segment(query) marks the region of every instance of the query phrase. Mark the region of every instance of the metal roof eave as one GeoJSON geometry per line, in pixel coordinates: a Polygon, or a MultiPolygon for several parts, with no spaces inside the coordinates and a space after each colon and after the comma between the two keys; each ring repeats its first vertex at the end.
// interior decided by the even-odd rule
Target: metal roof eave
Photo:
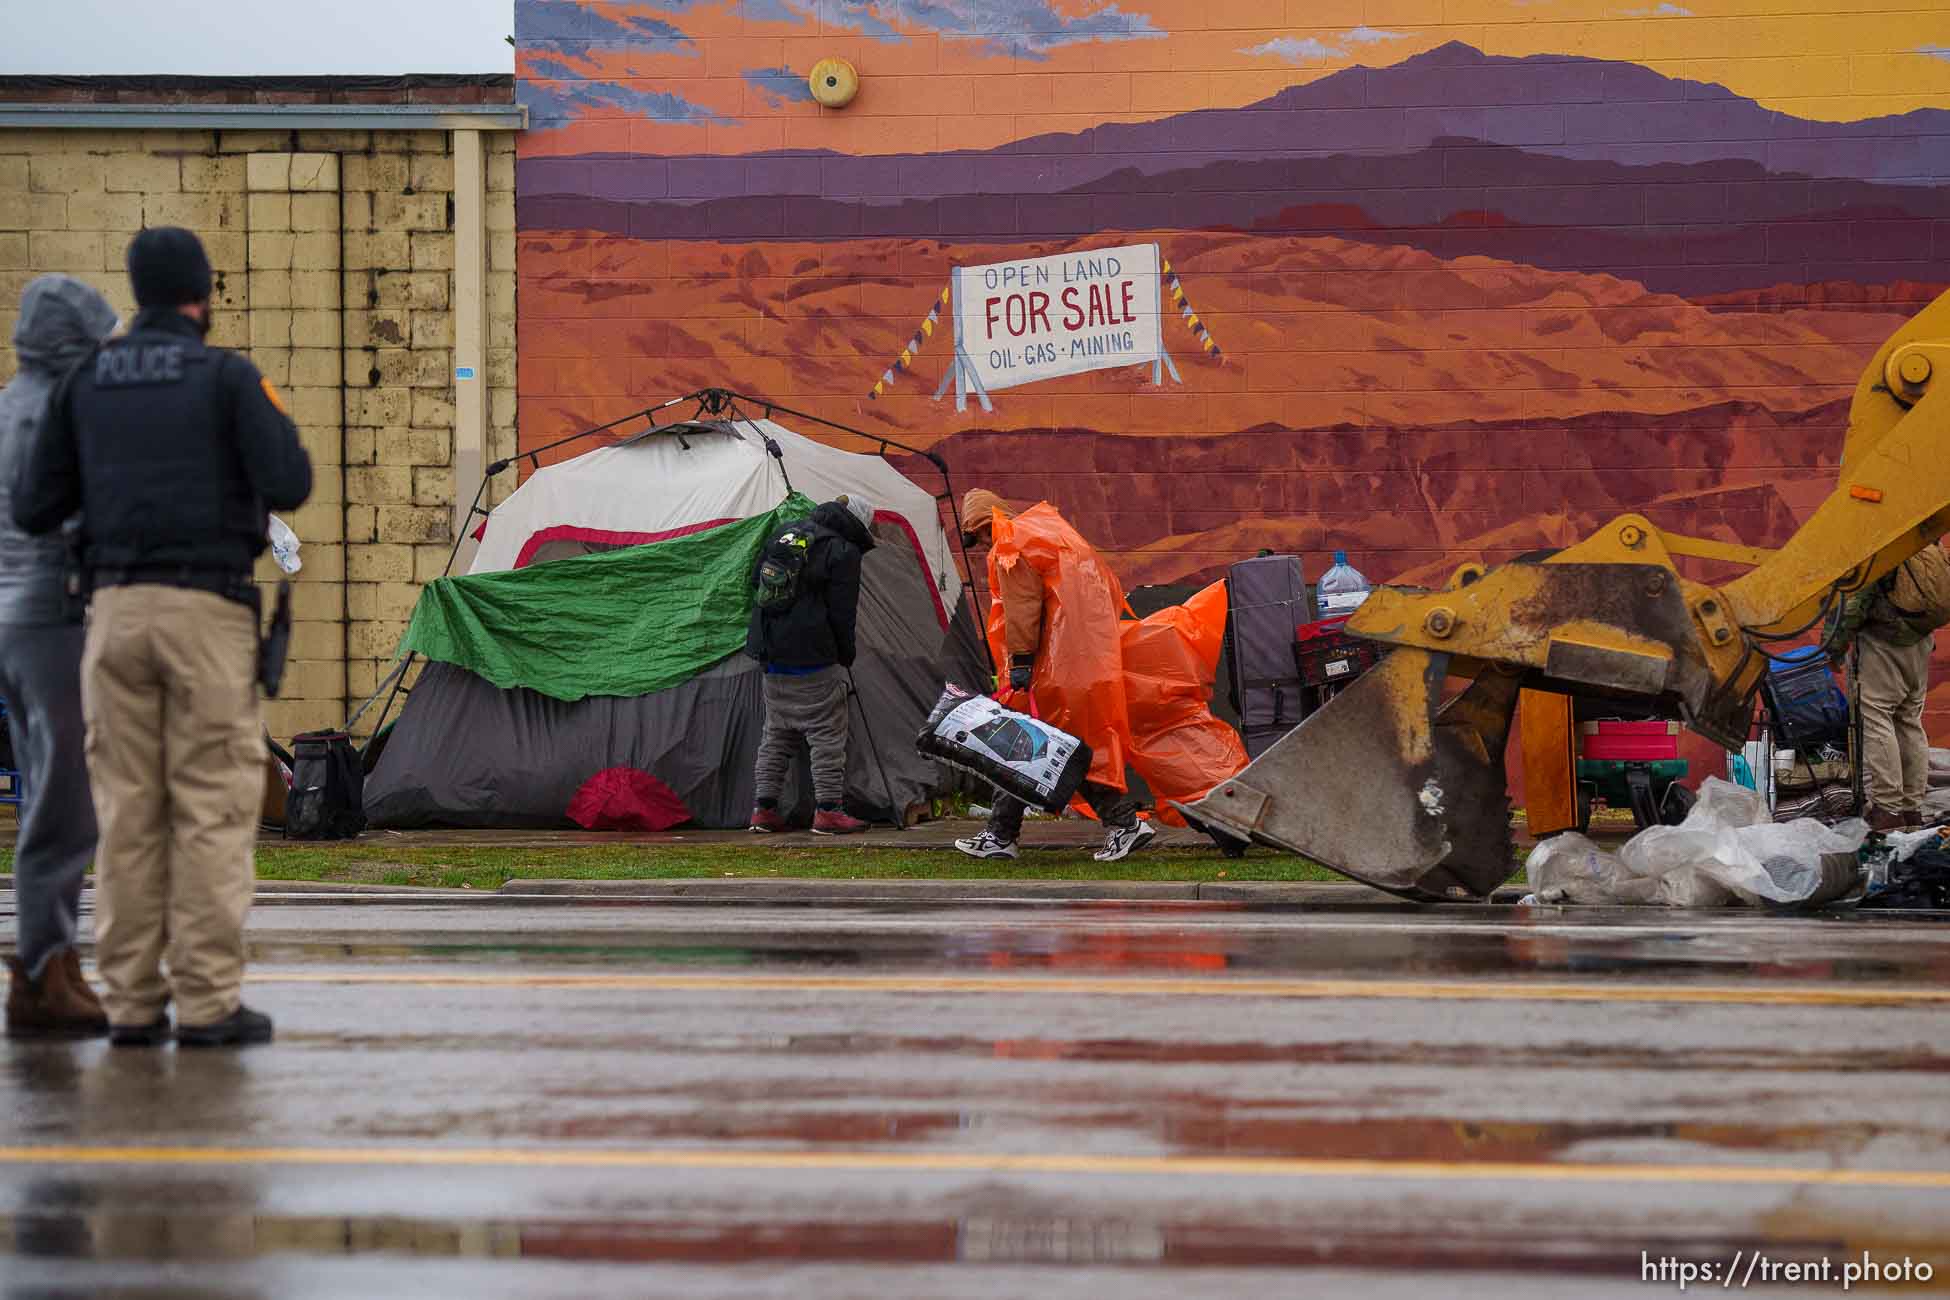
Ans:
{"type": "Polygon", "coordinates": [[[7,129],[332,130],[456,130],[519,131],[527,127],[526,106],[511,103],[368,105],[312,104],[277,105],[145,104],[110,104],[79,102],[37,102],[29,103],[0,103],[0,129],[7,129]]]}

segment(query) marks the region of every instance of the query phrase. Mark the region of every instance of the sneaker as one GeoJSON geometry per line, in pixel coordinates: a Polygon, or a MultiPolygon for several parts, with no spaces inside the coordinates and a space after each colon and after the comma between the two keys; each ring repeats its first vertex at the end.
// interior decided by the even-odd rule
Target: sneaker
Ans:
{"type": "Polygon", "coordinates": [[[71,948],[47,960],[39,980],[30,979],[17,957],[5,959],[11,976],[5,1015],[6,1037],[20,1039],[78,1039],[99,1037],[109,1032],[109,1020],[94,992],[82,977],[78,954],[71,948]]]}
{"type": "Polygon", "coordinates": [[[167,1014],[160,1014],[154,1021],[143,1024],[129,1025],[111,1025],[109,1032],[110,1045],[114,1047],[157,1047],[167,1043],[171,1036],[171,1027],[167,1014]]]}
{"type": "Polygon", "coordinates": [[[825,835],[846,835],[864,832],[868,829],[868,822],[852,817],[841,810],[820,810],[815,813],[812,829],[814,834],[825,835]]]}
{"type": "Polygon", "coordinates": [[[778,808],[754,807],[750,821],[749,830],[756,833],[776,833],[788,831],[790,827],[778,808]]]}
{"type": "Polygon", "coordinates": [[[1156,835],[1156,831],[1148,821],[1140,819],[1131,827],[1113,827],[1108,829],[1104,847],[1093,855],[1094,860],[1101,862],[1117,861],[1146,846],[1156,835]]]}
{"type": "Polygon", "coordinates": [[[268,1042],[273,1038],[273,1023],[271,1018],[240,1004],[227,1018],[205,1025],[179,1025],[176,1035],[179,1047],[188,1048],[239,1046],[268,1042]]]}
{"type": "Polygon", "coordinates": [[[1017,859],[1019,849],[1014,841],[1005,839],[986,829],[974,836],[957,839],[954,843],[955,848],[964,854],[977,859],[1017,859]]]}

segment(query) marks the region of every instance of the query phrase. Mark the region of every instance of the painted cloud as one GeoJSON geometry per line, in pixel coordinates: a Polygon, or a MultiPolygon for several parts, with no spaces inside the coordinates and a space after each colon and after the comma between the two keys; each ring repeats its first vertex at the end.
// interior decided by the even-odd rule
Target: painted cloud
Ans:
{"type": "Polygon", "coordinates": [[[1063,12],[1053,0],[745,0],[740,10],[748,20],[791,21],[817,18],[828,24],[850,27],[881,41],[905,40],[895,23],[977,41],[983,51],[1041,61],[1051,49],[1079,43],[1158,38],[1168,35],[1145,14],[1126,12],[1115,2],[1075,15],[1063,12]]]}
{"type": "Polygon", "coordinates": [[[526,106],[536,126],[558,125],[583,115],[607,116],[632,115],[654,120],[698,124],[729,122],[724,116],[673,93],[639,90],[621,83],[585,79],[577,69],[553,59],[541,58],[530,64],[529,74],[517,82],[517,101],[526,106]],[[532,80],[529,76],[560,79],[551,83],[532,80]]]}
{"type": "Polygon", "coordinates": [[[773,105],[796,102],[815,102],[806,78],[786,67],[745,69],[742,74],[744,80],[764,93],[773,105]]]}
{"type": "Polygon", "coordinates": [[[678,28],[660,19],[626,13],[615,16],[596,10],[580,0],[517,0],[514,17],[516,40],[524,47],[620,43],[673,50],[693,47],[694,42],[678,28]]]}
{"type": "Polygon", "coordinates": [[[1240,51],[1247,54],[1276,56],[1295,64],[1315,62],[1346,57],[1349,51],[1343,45],[1372,45],[1406,39],[1409,34],[1378,29],[1364,25],[1341,33],[1332,39],[1343,44],[1332,44],[1314,37],[1280,37],[1240,51]]]}

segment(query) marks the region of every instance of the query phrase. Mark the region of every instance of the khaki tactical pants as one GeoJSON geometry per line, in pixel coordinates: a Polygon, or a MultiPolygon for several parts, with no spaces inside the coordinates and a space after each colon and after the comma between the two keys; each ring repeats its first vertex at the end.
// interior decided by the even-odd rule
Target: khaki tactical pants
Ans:
{"type": "Polygon", "coordinates": [[[100,834],[97,856],[97,959],[112,1024],[153,1023],[173,993],[179,1024],[202,1025],[226,1018],[239,1004],[243,967],[242,928],[254,888],[254,849],[265,756],[255,675],[256,619],[245,606],[213,594],[155,584],[101,589],[93,598],[81,670],[87,756],[100,834]]]}
{"type": "Polygon", "coordinates": [[[1864,780],[1872,805],[1883,813],[1920,812],[1927,789],[1929,744],[1922,721],[1934,638],[1927,637],[1912,646],[1896,647],[1866,630],[1858,639],[1857,694],[1862,723],[1864,780]]]}

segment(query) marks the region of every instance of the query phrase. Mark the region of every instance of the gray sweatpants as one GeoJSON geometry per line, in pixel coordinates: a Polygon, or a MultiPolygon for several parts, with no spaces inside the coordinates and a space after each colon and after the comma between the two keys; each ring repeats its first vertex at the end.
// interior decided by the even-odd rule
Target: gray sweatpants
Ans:
{"type": "Polygon", "coordinates": [[[819,804],[837,807],[844,801],[849,721],[846,672],[840,666],[832,665],[806,675],[763,674],[765,717],[755,768],[756,797],[761,800],[778,800],[802,738],[809,749],[815,797],[819,804]]]}
{"type": "Polygon", "coordinates": [[[85,633],[81,624],[0,625],[0,700],[4,700],[23,792],[14,866],[18,920],[18,955],[31,977],[38,978],[48,960],[76,943],[79,902],[84,873],[94,854],[97,831],[85,758],[79,672],[85,633]]]}

